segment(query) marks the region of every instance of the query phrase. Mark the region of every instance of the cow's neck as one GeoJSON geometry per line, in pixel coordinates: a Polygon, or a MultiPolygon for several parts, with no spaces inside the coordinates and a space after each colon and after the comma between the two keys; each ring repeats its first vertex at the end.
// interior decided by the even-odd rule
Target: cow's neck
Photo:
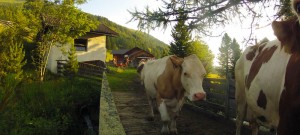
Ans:
{"type": "Polygon", "coordinates": [[[167,60],[167,63],[164,71],[158,78],[156,88],[161,98],[168,99],[172,99],[177,98],[175,99],[180,99],[182,98],[184,94],[184,90],[181,81],[181,76],[182,68],[178,66],[174,66],[170,60],[167,60]]]}
{"type": "Polygon", "coordinates": [[[182,67],[174,67],[174,75],[172,79],[172,81],[173,85],[172,83],[173,88],[176,93],[176,98],[179,99],[183,98],[184,94],[184,89],[182,85],[181,79],[182,67]]]}

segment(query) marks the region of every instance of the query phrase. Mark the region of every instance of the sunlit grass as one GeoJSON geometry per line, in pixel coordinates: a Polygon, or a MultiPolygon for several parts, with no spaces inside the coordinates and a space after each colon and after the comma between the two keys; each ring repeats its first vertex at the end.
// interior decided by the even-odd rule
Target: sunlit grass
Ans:
{"type": "Polygon", "coordinates": [[[222,77],[217,74],[214,74],[211,73],[207,74],[206,78],[215,78],[220,79],[225,77],[222,77]]]}
{"type": "Polygon", "coordinates": [[[110,72],[107,74],[110,87],[113,91],[116,90],[122,90],[122,91],[131,90],[133,89],[132,85],[137,82],[133,82],[138,78],[138,75],[136,69],[132,68],[127,68],[123,69],[119,68],[110,68],[110,72]]]}

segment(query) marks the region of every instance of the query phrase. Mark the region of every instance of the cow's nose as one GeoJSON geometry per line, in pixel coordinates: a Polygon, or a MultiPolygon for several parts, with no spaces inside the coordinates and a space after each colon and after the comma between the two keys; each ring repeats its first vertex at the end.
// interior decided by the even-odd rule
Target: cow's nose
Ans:
{"type": "Polygon", "coordinates": [[[206,94],[204,93],[195,93],[194,95],[194,99],[195,101],[200,100],[205,100],[206,98],[206,94]]]}
{"type": "Polygon", "coordinates": [[[296,11],[299,15],[300,13],[300,2],[298,2],[297,4],[296,2],[296,8],[295,6],[296,10],[296,11]]]}

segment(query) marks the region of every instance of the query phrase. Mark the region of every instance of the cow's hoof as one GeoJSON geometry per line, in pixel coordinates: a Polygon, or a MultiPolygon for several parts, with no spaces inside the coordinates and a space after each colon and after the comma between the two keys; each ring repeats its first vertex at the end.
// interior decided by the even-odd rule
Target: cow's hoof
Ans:
{"type": "Polygon", "coordinates": [[[149,121],[154,121],[154,117],[152,116],[148,116],[147,119],[149,121]]]}
{"type": "Polygon", "coordinates": [[[161,130],[161,135],[170,135],[170,132],[169,131],[165,132],[162,132],[161,130]]]}
{"type": "Polygon", "coordinates": [[[161,131],[161,134],[164,135],[170,135],[170,132],[168,127],[163,127],[161,131]]]}
{"type": "Polygon", "coordinates": [[[178,135],[178,133],[177,129],[172,129],[170,130],[171,134],[172,135],[178,135]]]}

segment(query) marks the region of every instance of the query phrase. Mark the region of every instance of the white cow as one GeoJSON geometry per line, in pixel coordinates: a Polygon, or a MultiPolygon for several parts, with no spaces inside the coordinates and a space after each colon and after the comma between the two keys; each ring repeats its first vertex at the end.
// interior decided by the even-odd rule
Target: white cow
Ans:
{"type": "Polygon", "coordinates": [[[138,71],[141,75],[141,81],[143,82],[148,98],[149,103],[151,107],[150,114],[152,118],[154,117],[153,108],[155,105],[155,100],[158,107],[163,125],[161,132],[163,134],[177,134],[176,119],[181,108],[183,104],[184,97],[187,97],[190,101],[201,100],[205,100],[206,94],[203,89],[202,84],[203,78],[206,73],[205,69],[201,62],[196,55],[191,55],[185,58],[181,58],[174,56],[167,56],[161,59],[147,61],[145,64],[138,67],[138,71]]]}
{"type": "Polygon", "coordinates": [[[248,47],[237,62],[235,70],[236,80],[236,103],[237,101],[236,135],[240,135],[242,123],[244,119],[248,120],[251,125],[253,135],[257,135],[259,125],[263,125],[276,130],[278,135],[300,135],[300,26],[299,22],[300,4],[300,0],[292,0],[292,7],[298,18],[297,17],[284,21],[279,22],[273,21],[272,26],[275,34],[278,40],[267,42],[257,45],[248,47]]]}

